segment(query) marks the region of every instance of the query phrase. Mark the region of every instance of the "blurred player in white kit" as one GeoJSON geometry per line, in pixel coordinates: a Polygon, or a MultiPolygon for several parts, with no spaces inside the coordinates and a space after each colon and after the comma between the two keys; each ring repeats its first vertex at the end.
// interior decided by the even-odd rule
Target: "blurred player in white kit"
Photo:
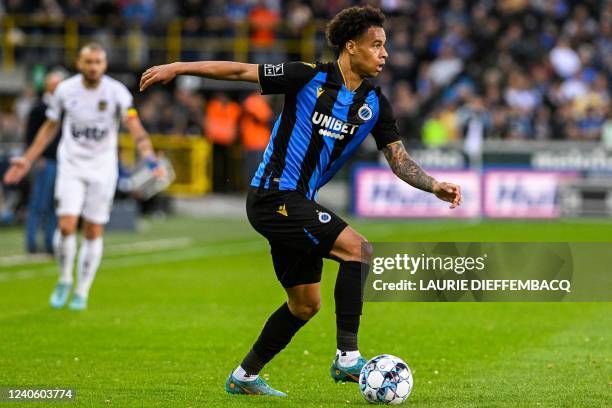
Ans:
{"type": "Polygon", "coordinates": [[[158,177],[163,177],[163,170],[158,164],[148,135],[142,124],[134,107],[132,94],[123,84],[105,75],[107,67],[106,53],[102,46],[92,43],[81,48],[77,62],[77,67],[80,73],[65,80],[58,85],[46,113],[47,119],[38,132],[34,141],[22,157],[13,158],[4,178],[5,183],[17,183],[27,174],[33,163],[51,141],[62,122],[62,129],[58,152],[58,169],[55,189],[56,211],[59,221],[55,241],[55,251],[60,267],[60,278],[50,298],[51,307],[62,308],[67,302],[73,287],[73,267],[77,249],[76,233],[79,217],[83,217],[82,228],[83,237],[77,263],[77,281],[72,298],[68,306],[72,310],[86,310],[89,292],[102,258],[104,225],[108,222],[116,187],[118,168],[117,139],[121,120],[133,137],[140,155],[158,177]]]}

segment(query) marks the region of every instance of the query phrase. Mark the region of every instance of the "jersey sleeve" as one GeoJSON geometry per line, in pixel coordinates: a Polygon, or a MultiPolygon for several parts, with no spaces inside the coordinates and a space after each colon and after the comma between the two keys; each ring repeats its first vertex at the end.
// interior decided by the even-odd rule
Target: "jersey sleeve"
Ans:
{"type": "Polygon", "coordinates": [[[381,150],[390,144],[401,140],[394,115],[390,104],[386,97],[381,92],[379,100],[379,114],[378,119],[371,132],[376,142],[378,150],[381,150]]]}
{"type": "Polygon", "coordinates": [[[297,92],[317,73],[317,65],[303,62],[289,62],[277,64],[258,64],[258,79],[263,94],[284,94],[297,92]]]}
{"type": "Polygon", "coordinates": [[[135,109],[133,106],[133,97],[130,91],[124,85],[119,83],[117,93],[117,107],[119,115],[122,119],[124,119],[136,113],[135,109]]]}
{"type": "Polygon", "coordinates": [[[48,105],[45,114],[48,119],[55,122],[60,122],[63,111],[63,100],[64,88],[61,83],[57,87],[55,91],[49,99],[48,105]]]}

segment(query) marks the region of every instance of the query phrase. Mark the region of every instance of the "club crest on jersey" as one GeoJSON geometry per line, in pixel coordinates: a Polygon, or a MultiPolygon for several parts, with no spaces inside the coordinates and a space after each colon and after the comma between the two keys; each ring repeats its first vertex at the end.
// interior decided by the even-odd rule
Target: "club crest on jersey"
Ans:
{"type": "Polygon", "coordinates": [[[327,223],[331,221],[331,216],[329,213],[325,212],[319,212],[318,217],[319,221],[322,223],[327,223]]]}
{"type": "Polygon", "coordinates": [[[358,117],[364,121],[368,121],[372,118],[373,114],[372,110],[367,103],[364,103],[358,110],[357,115],[358,113],[358,117]]]}
{"type": "Polygon", "coordinates": [[[106,110],[107,106],[108,106],[107,101],[103,100],[100,100],[98,103],[98,110],[101,111],[101,112],[106,110]]]}
{"type": "Polygon", "coordinates": [[[284,64],[280,63],[282,64],[264,64],[264,76],[282,76],[284,73],[284,64]]]}

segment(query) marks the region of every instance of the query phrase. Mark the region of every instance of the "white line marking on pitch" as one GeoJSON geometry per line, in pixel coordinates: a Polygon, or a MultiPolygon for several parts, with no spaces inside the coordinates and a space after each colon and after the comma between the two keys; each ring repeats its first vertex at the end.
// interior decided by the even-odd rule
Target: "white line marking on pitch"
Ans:
{"type": "Polygon", "coordinates": [[[13,255],[5,256],[0,257],[0,266],[13,266],[27,264],[45,263],[48,262],[52,259],[50,255],[34,254],[21,254],[17,255],[13,255]]]}
{"type": "Polygon", "coordinates": [[[139,253],[165,249],[173,249],[191,246],[194,242],[192,238],[181,237],[183,238],[173,238],[139,242],[108,245],[104,250],[110,255],[115,255],[130,254],[135,252],[139,253]]]}
{"type": "Polygon", "coordinates": [[[25,270],[14,272],[0,273],[0,283],[13,280],[21,280],[34,278],[38,277],[56,275],[57,273],[56,267],[50,267],[37,270],[25,270]]]}
{"type": "Polygon", "coordinates": [[[129,257],[124,257],[115,259],[111,259],[103,263],[102,267],[106,269],[147,264],[174,262],[223,256],[260,252],[270,247],[265,241],[261,240],[244,242],[228,243],[212,246],[193,247],[185,250],[173,253],[147,254],[141,254],[129,257]]]}
{"type": "MultiPolygon", "coordinates": [[[[107,258],[102,260],[101,268],[106,270],[124,267],[159,263],[178,262],[187,260],[211,258],[221,256],[251,253],[256,253],[265,250],[269,246],[262,240],[253,241],[239,242],[189,248],[178,252],[148,254],[142,253],[138,254],[128,253],[124,251],[124,255],[113,258],[107,258]]],[[[22,280],[45,276],[57,275],[57,267],[53,266],[34,270],[24,270],[12,272],[0,273],[0,283],[15,280],[22,280]]],[[[166,247],[167,250],[176,249],[176,247],[166,247]]]]}
{"type": "MultiPolygon", "coordinates": [[[[181,237],[182,238],[172,238],[147,241],[113,244],[105,245],[105,253],[110,256],[148,252],[159,250],[183,248],[193,245],[193,239],[181,237]]],[[[29,254],[20,254],[0,257],[0,266],[16,266],[30,264],[37,264],[50,262],[52,259],[49,255],[29,254]]]]}

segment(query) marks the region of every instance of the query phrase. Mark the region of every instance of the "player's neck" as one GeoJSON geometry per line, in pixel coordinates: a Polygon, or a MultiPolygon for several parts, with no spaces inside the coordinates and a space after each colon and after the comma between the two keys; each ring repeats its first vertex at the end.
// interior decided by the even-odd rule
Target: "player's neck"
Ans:
{"type": "Polygon", "coordinates": [[[96,81],[90,81],[85,78],[85,76],[82,76],[82,82],[85,88],[90,89],[96,89],[99,85],[101,83],[101,79],[99,79],[96,81]]]}
{"type": "Polygon", "coordinates": [[[347,53],[342,53],[337,61],[340,71],[342,75],[345,87],[351,91],[355,91],[360,86],[363,81],[363,77],[353,71],[351,65],[349,57],[347,53]]]}

